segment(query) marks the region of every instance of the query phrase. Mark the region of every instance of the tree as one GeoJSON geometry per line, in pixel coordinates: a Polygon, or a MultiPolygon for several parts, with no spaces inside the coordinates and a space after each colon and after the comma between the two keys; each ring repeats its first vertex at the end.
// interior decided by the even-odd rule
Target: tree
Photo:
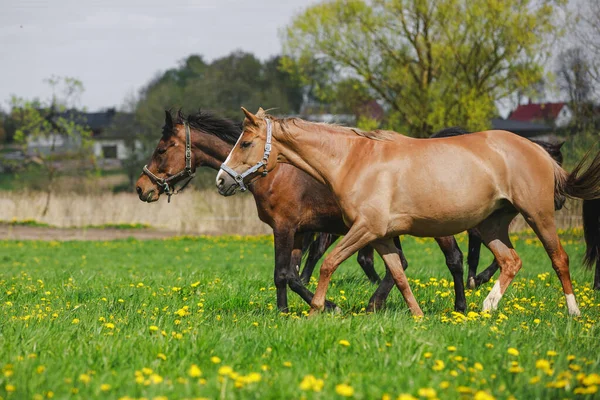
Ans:
{"type": "Polygon", "coordinates": [[[84,88],[82,83],[74,78],[64,77],[53,77],[45,81],[52,87],[53,94],[50,99],[44,101],[38,99],[28,100],[15,96],[11,98],[11,116],[16,126],[14,141],[23,146],[26,153],[33,154],[35,160],[42,168],[45,173],[46,181],[45,190],[47,195],[42,217],[46,214],[48,210],[55,180],[61,163],[68,159],[75,160],[89,160],[91,156],[91,130],[86,126],[86,122],[74,108],[84,88]],[[33,149],[33,143],[37,140],[42,140],[49,144],[47,147],[33,149]],[[69,143],[68,152],[58,153],[58,147],[61,142],[69,143]]]}
{"type": "Polygon", "coordinates": [[[136,108],[136,115],[146,131],[157,131],[163,122],[164,110],[181,108],[187,112],[193,112],[201,108],[214,111],[223,116],[237,120],[241,119],[239,107],[244,106],[251,109],[277,107],[277,112],[284,114],[298,112],[302,102],[302,85],[291,75],[279,67],[280,61],[278,57],[272,58],[263,63],[252,54],[240,51],[236,51],[224,57],[215,60],[209,64],[205,63],[200,56],[194,55],[190,56],[177,67],[157,76],[140,92],[140,100],[136,108]]]}
{"type": "Polygon", "coordinates": [[[284,33],[284,53],[287,58],[282,65],[291,73],[298,74],[306,82],[315,71],[325,72],[328,79],[321,80],[335,86],[340,80],[351,78],[359,80],[368,87],[374,97],[386,103],[391,110],[389,119],[393,129],[405,128],[414,136],[428,136],[436,129],[451,125],[462,125],[471,130],[488,128],[490,119],[496,112],[495,102],[508,96],[518,88],[525,88],[540,80],[543,74],[542,60],[546,54],[547,39],[559,33],[553,22],[556,12],[554,6],[564,4],[563,0],[394,0],[331,0],[309,7],[292,21],[284,33]]]}
{"type": "Polygon", "coordinates": [[[591,102],[591,98],[594,91],[594,82],[591,64],[584,50],[580,47],[573,47],[560,53],[558,60],[558,65],[556,73],[558,86],[562,92],[566,94],[574,117],[574,126],[580,129],[590,121],[590,114],[593,110],[590,106],[591,102]]]}

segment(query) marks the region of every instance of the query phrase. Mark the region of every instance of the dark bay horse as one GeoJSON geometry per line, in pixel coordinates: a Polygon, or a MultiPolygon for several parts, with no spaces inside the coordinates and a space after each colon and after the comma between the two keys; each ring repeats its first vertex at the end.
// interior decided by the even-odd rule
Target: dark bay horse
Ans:
{"type": "MultiPolygon", "coordinates": [[[[341,211],[329,189],[302,171],[290,165],[282,165],[267,176],[248,185],[249,191],[253,194],[257,207],[259,218],[273,229],[275,248],[275,264],[274,279],[276,288],[278,309],[288,311],[287,285],[310,305],[313,295],[302,283],[296,267],[301,261],[303,232],[327,232],[342,236],[348,229],[343,221],[341,211]]],[[[175,122],[170,113],[166,112],[162,136],[147,167],[149,173],[142,174],[135,185],[141,201],[156,202],[165,190],[164,181],[173,177],[167,192],[180,180],[186,180],[196,168],[203,166],[218,170],[240,136],[242,128],[231,122],[202,112],[187,117],[179,113],[175,122]],[[179,172],[186,170],[186,125],[190,129],[190,161],[192,168],[189,174],[179,172]]],[[[455,310],[466,311],[466,301],[464,293],[462,255],[455,240],[451,237],[436,239],[444,254],[455,284],[455,310]]],[[[381,285],[369,302],[369,310],[377,309],[382,306],[393,284],[392,276],[387,273],[381,285]]],[[[376,281],[378,277],[372,266],[372,248],[366,247],[359,252],[359,262],[371,280],[376,281]]],[[[335,304],[326,301],[327,308],[334,308],[335,304]]],[[[400,249],[399,254],[404,258],[400,249]]]]}
{"type": "Polygon", "coordinates": [[[561,282],[569,314],[580,315],[570,278],[568,257],[558,238],[554,221],[555,199],[567,196],[588,200],[600,198],[600,151],[593,159],[588,167],[584,168],[585,159],[570,173],[566,172],[541,148],[528,140],[506,131],[489,131],[438,139],[418,140],[386,131],[367,132],[328,124],[311,123],[297,118],[279,119],[268,115],[261,109],[256,116],[243,108],[245,114],[244,131],[218,173],[216,183],[221,195],[232,195],[249,180],[274,170],[278,163],[289,163],[303,170],[330,188],[338,202],[349,231],[326,258],[321,267],[318,287],[311,303],[311,314],[324,309],[326,292],[332,275],[342,261],[369,243],[381,256],[412,313],[421,316],[422,312],[411,290],[392,239],[401,234],[429,237],[449,236],[476,227],[499,264],[502,273],[482,305],[484,310],[494,310],[522,264],[510,241],[508,230],[510,223],[518,213],[523,215],[542,243],[561,282]]]}

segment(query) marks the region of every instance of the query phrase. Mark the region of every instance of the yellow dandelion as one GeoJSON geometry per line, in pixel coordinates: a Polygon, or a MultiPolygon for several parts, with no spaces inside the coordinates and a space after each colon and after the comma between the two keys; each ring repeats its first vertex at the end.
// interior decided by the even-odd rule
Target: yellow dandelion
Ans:
{"type": "Polygon", "coordinates": [[[74,318],[72,321],[72,324],[79,324],[80,320],[78,318],[74,318]]]}
{"type": "Polygon", "coordinates": [[[542,379],[538,376],[536,376],[532,377],[529,381],[529,383],[533,385],[539,383],[539,381],[542,379]]]}
{"type": "Polygon", "coordinates": [[[149,327],[149,331],[151,332],[155,332],[159,330],[160,329],[156,326],[153,325],[149,327]]]}
{"type": "Polygon", "coordinates": [[[6,392],[10,392],[9,393],[17,391],[16,390],[16,386],[11,384],[7,384],[5,387],[6,392]]]}
{"type": "Polygon", "coordinates": [[[344,339],[341,340],[340,339],[338,343],[342,346],[348,347],[350,346],[350,342],[344,339]]]}
{"type": "Polygon", "coordinates": [[[105,383],[100,385],[100,389],[101,391],[106,392],[110,390],[111,389],[111,385],[105,383]]]}
{"type": "Polygon", "coordinates": [[[78,380],[79,378],[79,381],[85,384],[89,383],[91,380],[91,376],[87,374],[80,374],[78,380]]]}
{"type": "Polygon", "coordinates": [[[218,374],[221,375],[225,376],[226,375],[230,375],[233,371],[232,367],[228,366],[223,366],[218,369],[218,374]]]}
{"type": "Polygon", "coordinates": [[[292,363],[289,361],[285,361],[284,363],[283,361],[283,366],[288,367],[292,367],[292,363]]]}
{"type": "Polygon", "coordinates": [[[513,347],[509,348],[508,348],[507,352],[508,354],[513,356],[517,356],[519,355],[519,351],[515,348],[511,348],[513,347]]]}
{"type": "Polygon", "coordinates": [[[344,397],[350,397],[354,395],[354,389],[350,386],[346,384],[337,384],[335,388],[336,393],[344,397]]]}
{"type": "Polygon", "coordinates": [[[474,365],[474,368],[479,371],[482,371],[484,369],[482,364],[478,362],[477,361],[474,365]]]}
{"type": "Polygon", "coordinates": [[[108,322],[109,323],[105,323],[104,326],[108,329],[114,329],[115,327],[116,326],[112,323],[108,322]]]}
{"type": "Polygon", "coordinates": [[[495,397],[484,391],[480,390],[476,392],[474,396],[474,400],[495,400],[495,397]]]}
{"type": "Polygon", "coordinates": [[[445,363],[441,360],[435,360],[435,362],[433,366],[432,365],[432,370],[436,371],[440,371],[444,369],[445,367],[445,363]]]}
{"type": "Polygon", "coordinates": [[[202,371],[201,370],[196,364],[192,364],[188,370],[188,375],[193,378],[199,377],[202,375],[202,371]]]}
{"type": "Polygon", "coordinates": [[[324,381],[315,377],[312,375],[306,375],[303,379],[300,384],[300,389],[304,391],[310,391],[319,392],[323,389],[324,385],[324,381]]]}
{"type": "Polygon", "coordinates": [[[220,358],[216,356],[212,356],[210,359],[210,360],[212,363],[217,364],[221,363],[221,359],[220,358]]]}
{"type": "Polygon", "coordinates": [[[589,375],[582,380],[582,383],[587,386],[595,385],[599,385],[600,383],[600,375],[596,373],[593,373],[589,375]]]}
{"type": "Polygon", "coordinates": [[[440,382],[439,386],[441,389],[445,389],[449,388],[451,384],[450,383],[449,381],[443,381],[441,382],[440,382]]]}
{"type": "Polygon", "coordinates": [[[448,346],[447,349],[449,352],[455,352],[457,349],[457,347],[455,346],[448,346]]]}
{"type": "Polygon", "coordinates": [[[164,361],[166,361],[167,357],[164,353],[158,353],[157,356],[157,358],[162,359],[164,361]]]}
{"type": "Polygon", "coordinates": [[[409,394],[400,394],[396,400],[416,400],[418,399],[409,394]]]}
{"type": "Polygon", "coordinates": [[[547,350],[547,356],[551,357],[559,355],[558,354],[557,352],[553,350],[549,350],[548,352],[547,350]]]}
{"type": "Polygon", "coordinates": [[[432,388],[420,388],[418,391],[418,395],[421,397],[431,398],[435,398],[437,394],[437,392],[432,388]]]}
{"type": "Polygon", "coordinates": [[[433,354],[431,352],[427,352],[423,354],[423,357],[427,359],[432,357],[433,354]]]}

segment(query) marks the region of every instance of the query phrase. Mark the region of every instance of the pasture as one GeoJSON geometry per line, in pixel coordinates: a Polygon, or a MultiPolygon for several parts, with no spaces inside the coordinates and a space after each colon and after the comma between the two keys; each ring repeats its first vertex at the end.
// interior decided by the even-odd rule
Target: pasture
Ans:
{"type": "MultiPolygon", "coordinates": [[[[498,312],[481,314],[482,303],[493,283],[467,293],[468,314],[452,313],[453,291],[443,257],[433,240],[405,237],[403,244],[410,265],[407,274],[426,317],[413,319],[395,288],[384,311],[365,315],[364,308],[375,287],[366,280],[353,257],[336,271],[327,297],[342,307],[342,314],[324,314],[308,320],[305,315],[310,308],[296,295],[290,294],[291,314],[282,316],[275,308],[275,291],[272,283],[273,253],[272,236],[224,236],[141,241],[129,240],[98,242],[0,241],[0,399],[74,398],[155,399],[203,398],[214,399],[325,399],[347,397],[359,399],[436,398],[515,399],[586,398],[596,397],[600,379],[600,295],[591,290],[592,272],[580,267],[584,248],[580,230],[561,234],[571,261],[571,270],[582,317],[568,318],[560,284],[539,242],[528,232],[511,235],[524,266],[502,300],[498,312]]],[[[466,235],[460,235],[458,244],[466,251],[466,235]]],[[[492,260],[486,251],[480,269],[492,260]]],[[[377,259],[377,270],[383,274],[381,259],[377,259]]],[[[309,286],[314,292],[317,282],[313,280],[309,286]]]]}

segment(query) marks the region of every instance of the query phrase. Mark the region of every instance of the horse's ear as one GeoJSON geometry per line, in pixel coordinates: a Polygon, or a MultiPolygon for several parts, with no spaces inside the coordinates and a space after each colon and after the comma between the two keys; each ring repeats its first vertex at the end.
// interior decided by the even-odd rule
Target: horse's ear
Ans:
{"type": "Polygon", "coordinates": [[[555,144],[555,146],[557,150],[557,151],[561,151],[560,150],[565,143],[567,141],[559,141],[559,142],[555,144]]]}
{"type": "Polygon", "coordinates": [[[165,126],[172,128],[173,126],[173,121],[172,116],[169,110],[165,110],[165,126]]]}
{"type": "Polygon", "coordinates": [[[177,116],[177,124],[183,124],[185,119],[185,116],[180,108],[178,111],[177,116]]]}
{"type": "Polygon", "coordinates": [[[253,114],[243,107],[241,107],[241,108],[245,115],[247,120],[252,124],[254,125],[258,125],[258,118],[253,114]]]}
{"type": "Polygon", "coordinates": [[[264,118],[266,113],[262,107],[259,107],[259,108],[256,114],[257,117],[264,118]]]}

